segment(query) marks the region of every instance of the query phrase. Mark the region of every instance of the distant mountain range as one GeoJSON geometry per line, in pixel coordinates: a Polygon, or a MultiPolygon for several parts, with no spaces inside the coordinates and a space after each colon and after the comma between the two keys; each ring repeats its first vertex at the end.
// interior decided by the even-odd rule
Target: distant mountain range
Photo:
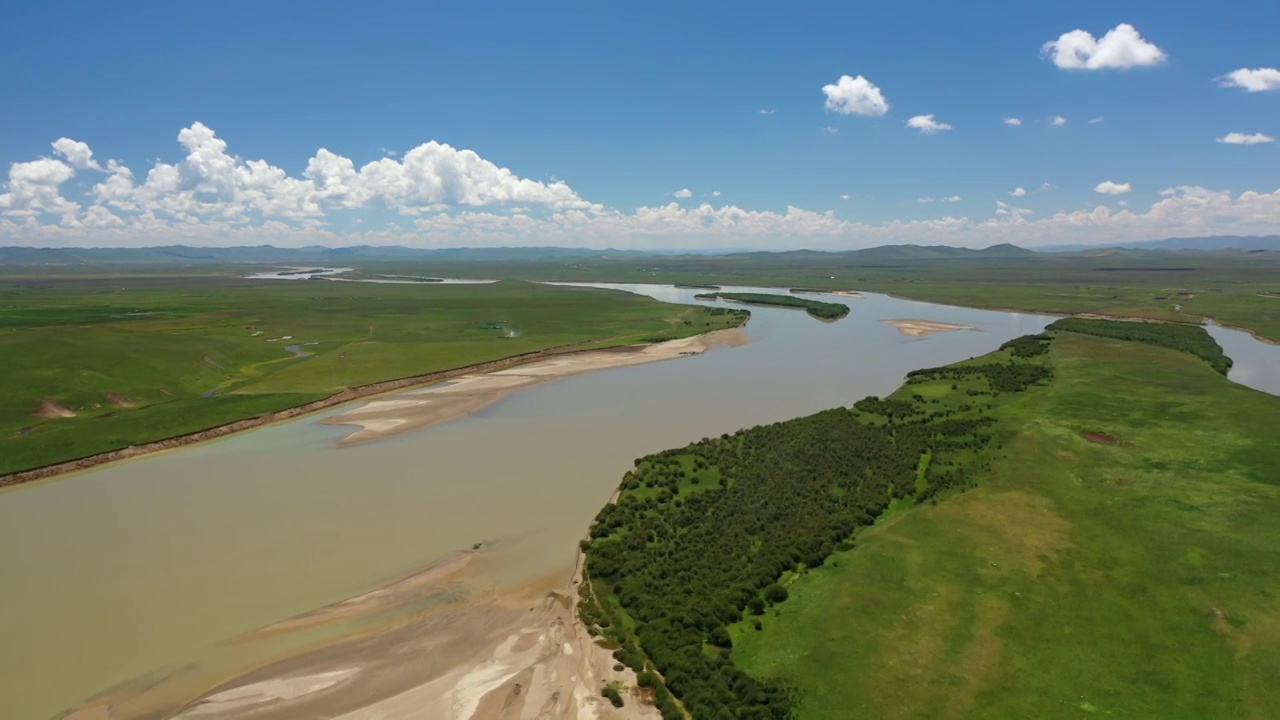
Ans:
{"type": "Polygon", "coordinates": [[[1105,254],[1136,250],[1161,251],[1280,251],[1280,236],[1217,236],[1102,245],[1065,245],[1028,249],[1006,243],[979,249],[944,246],[888,245],[852,251],[830,252],[808,250],[713,253],[684,250],[655,251],[550,247],[519,247],[426,249],[397,246],[376,246],[279,248],[269,245],[220,248],[179,245],[141,248],[54,248],[0,247],[0,266],[54,266],[133,265],[176,266],[213,264],[340,265],[361,261],[517,262],[555,259],[695,255],[733,255],[739,257],[787,256],[792,258],[841,256],[868,264],[952,259],[961,260],[1028,258],[1049,253],[1105,254]]]}
{"type": "Polygon", "coordinates": [[[1098,245],[1067,245],[1051,246],[1039,248],[1041,252],[1068,252],[1092,250],[1103,248],[1114,248],[1160,250],[1198,250],[1209,251],[1230,249],[1243,251],[1280,250],[1280,234],[1269,236],[1218,236],[1179,238],[1174,238],[1152,241],[1098,245]]]}

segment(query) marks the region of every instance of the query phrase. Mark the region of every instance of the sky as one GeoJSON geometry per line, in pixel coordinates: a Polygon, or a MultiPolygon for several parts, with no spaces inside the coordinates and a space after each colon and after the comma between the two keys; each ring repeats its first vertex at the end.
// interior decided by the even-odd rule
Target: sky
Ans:
{"type": "Polygon", "coordinates": [[[970,246],[1100,243],[1205,235],[1280,234],[1280,2],[1241,0],[1222,7],[1190,2],[1005,2],[673,3],[342,2],[68,3],[9,4],[0,36],[0,174],[0,245],[53,246],[244,245],[398,245],[428,247],[547,245],[655,249],[851,249],[894,243],[970,246]]]}

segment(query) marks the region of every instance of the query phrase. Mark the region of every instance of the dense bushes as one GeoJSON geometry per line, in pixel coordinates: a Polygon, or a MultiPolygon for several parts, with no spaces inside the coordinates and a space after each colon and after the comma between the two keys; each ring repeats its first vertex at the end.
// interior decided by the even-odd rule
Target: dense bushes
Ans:
{"type": "Polygon", "coordinates": [[[1063,318],[1050,325],[1049,329],[1152,344],[1192,354],[1205,360],[1218,372],[1225,375],[1232,368],[1232,361],[1224,354],[1222,349],[1203,327],[1191,325],[1069,318],[1063,318]]]}
{"type": "MultiPolygon", "coordinates": [[[[790,718],[794,700],[788,687],[746,675],[732,663],[733,625],[786,601],[789,593],[781,581],[789,573],[820,567],[837,548],[848,549],[857,528],[873,523],[894,498],[928,499],[972,484],[975,452],[992,445],[998,423],[959,392],[943,406],[918,395],[865,399],[855,404],[856,411],[836,409],[781,423],[756,427],[637,459],[635,469],[624,476],[619,501],[600,510],[586,544],[586,570],[592,594],[605,602],[583,601],[582,619],[620,646],[614,657],[637,670],[666,718],[681,717],[680,705],[695,718],[790,718]]],[[[1044,339],[1006,345],[1010,360],[914,372],[910,381],[983,381],[995,392],[1018,392],[1052,376],[1046,363],[1018,361],[1013,357],[1035,357],[1044,339]]]]}
{"type": "Polygon", "coordinates": [[[809,314],[824,320],[833,320],[841,318],[849,313],[849,307],[841,303],[824,302],[797,297],[762,293],[734,293],[716,292],[697,295],[696,298],[705,300],[722,299],[752,304],[805,309],[809,314]]]}

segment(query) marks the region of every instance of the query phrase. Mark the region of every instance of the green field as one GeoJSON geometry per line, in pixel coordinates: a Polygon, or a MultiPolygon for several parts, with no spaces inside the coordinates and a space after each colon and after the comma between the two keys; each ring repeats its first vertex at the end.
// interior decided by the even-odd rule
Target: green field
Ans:
{"type": "Polygon", "coordinates": [[[0,283],[0,354],[6,361],[0,380],[0,475],[199,430],[317,400],[349,387],[454,368],[528,352],[565,346],[600,347],[680,337],[738,324],[743,316],[725,310],[671,305],[620,291],[559,287],[509,281],[492,285],[386,284],[321,281],[248,281],[236,277],[127,274],[108,277],[58,277],[29,273],[0,283]],[[310,356],[297,358],[289,345],[310,356]]]}
{"type": "MultiPolygon", "coordinates": [[[[761,617],[761,631],[745,622],[732,627],[734,663],[758,678],[780,680],[798,689],[798,718],[1269,718],[1280,717],[1280,528],[1280,447],[1274,430],[1280,399],[1232,384],[1195,356],[1148,344],[1059,332],[1044,360],[1056,370],[1049,386],[995,399],[1001,445],[974,488],[883,517],[857,535],[855,550],[834,553],[822,567],[791,577],[788,600],[761,617]]],[[[923,396],[951,404],[962,394],[943,382],[908,384],[893,397],[923,396]]]]}

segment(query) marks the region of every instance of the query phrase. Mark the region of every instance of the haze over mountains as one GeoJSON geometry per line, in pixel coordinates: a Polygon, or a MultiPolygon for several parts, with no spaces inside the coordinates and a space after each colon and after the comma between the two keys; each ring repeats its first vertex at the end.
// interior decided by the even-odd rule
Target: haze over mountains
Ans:
{"type": "MultiPolygon", "coordinates": [[[[360,261],[432,260],[443,261],[499,261],[544,260],[558,258],[673,256],[678,255],[708,255],[713,253],[689,250],[634,250],[545,247],[450,248],[428,249],[397,246],[376,246],[279,248],[270,245],[231,247],[202,247],[175,245],[141,248],[66,248],[0,247],[0,265],[21,266],[66,266],[108,264],[148,265],[186,265],[216,263],[272,263],[339,264],[360,261]]],[[[1216,236],[1197,238],[1173,238],[1157,241],[1095,246],[1053,246],[1033,250],[1006,243],[979,249],[944,246],[890,245],[840,252],[807,250],[775,251],[730,251],[713,254],[742,256],[789,255],[836,256],[868,262],[913,261],[956,259],[1006,259],[1027,258],[1050,253],[1106,254],[1124,250],[1169,251],[1280,251],[1280,236],[1216,236]]]]}

